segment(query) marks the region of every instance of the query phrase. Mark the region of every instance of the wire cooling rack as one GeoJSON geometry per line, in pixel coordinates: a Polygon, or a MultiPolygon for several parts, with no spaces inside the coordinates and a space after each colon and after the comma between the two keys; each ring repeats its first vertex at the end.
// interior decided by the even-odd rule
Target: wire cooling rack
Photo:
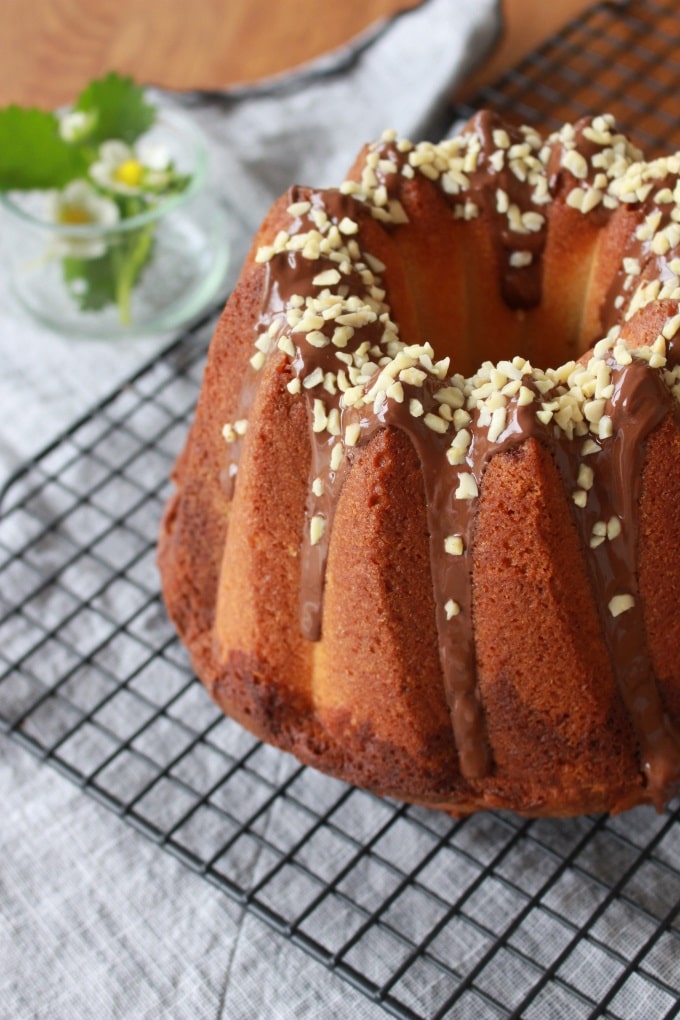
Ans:
{"type": "Polygon", "coordinates": [[[585,16],[572,23],[529,56],[494,85],[477,94],[470,105],[461,105],[460,113],[464,116],[481,107],[493,108],[511,122],[532,124],[544,130],[558,129],[566,121],[604,111],[614,114],[622,128],[643,148],[649,158],[668,152],[671,147],[680,147],[678,86],[680,82],[680,12],[676,0],[631,0],[624,2],[613,1],[594,6],[585,16]]]}
{"type": "MultiPolygon", "coordinates": [[[[213,320],[209,317],[13,477],[3,495],[0,522],[0,727],[170,852],[399,1018],[668,1018],[680,1015],[680,809],[558,821],[527,821],[502,813],[481,814],[462,820],[382,800],[301,767],[292,758],[261,744],[219,713],[195,678],[161,606],[154,548],[169,471],[184,438],[198,390],[213,320]]],[[[667,147],[667,137],[680,134],[671,112],[680,88],[680,66],[672,57],[680,39],[680,15],[670,3],[602,5],[571,26],[475,101],[548,128],[589,110],[611,109],[647,148],[667,147]]]]}

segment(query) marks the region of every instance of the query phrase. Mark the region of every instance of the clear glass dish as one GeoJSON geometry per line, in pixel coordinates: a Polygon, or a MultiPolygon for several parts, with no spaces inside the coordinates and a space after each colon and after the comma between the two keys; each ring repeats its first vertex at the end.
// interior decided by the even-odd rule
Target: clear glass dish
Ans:
{"type": "Polygon", "coordinates": [[[226,215],[207,185],[207,148],[202,134],[182,116],[163,112],[144,140],[152,145],[162,145],[169,153],[178,171],[191,177],[187,190],[163,199],[150,210],[111,225],[58,223],[50,219],[50,192],[20,191],[0,193],[1,237],[11,290],[23,308],[39,323],[63,335],[106,339],[174,330],[190,321],[215,298],[225,278],[229,255],[226,215]],[[72,253],[88,257],[88,281],[97,270],[94,260],[108,273],[118,254],[149,245],[151,256],[130,291],[123,314],[120,303],[110,302],[99,308],[82,308],[84,279],[74,274],[72,253]]]}

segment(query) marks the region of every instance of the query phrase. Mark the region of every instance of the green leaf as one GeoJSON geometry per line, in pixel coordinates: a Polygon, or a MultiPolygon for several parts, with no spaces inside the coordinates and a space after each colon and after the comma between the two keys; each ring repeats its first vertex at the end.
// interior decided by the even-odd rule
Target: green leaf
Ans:
{"type": "Polygon", "coordinates": [[[0,190],[19,189],[36,189],[61,187],[85,173],[87,164],[84,154],[61,139],[56,115],[36,109],[11,106],[0,110],[0,190]]]}
{"type": "Polygon", "coordinates": [[[113,71],[104,77],[91,82],[80,95],[74,105],[74,109],[94,114],[96,119],[92,132],[88,134],[87,140],[88,144],[97,144],[110,139],[119,139],[131,145],[151,127],[155,119],[155,108],[145,101],[143,89],[135,84],[132,78],[120,76],[113,71]]]}
{"type": "Polygon", "coordinates": [[[69,290],[81,311],[97,311],[116,302],[116,277],[111,251],[96,259],[81,259],[73,257],[63,258],[63,275],[69,290]]]}

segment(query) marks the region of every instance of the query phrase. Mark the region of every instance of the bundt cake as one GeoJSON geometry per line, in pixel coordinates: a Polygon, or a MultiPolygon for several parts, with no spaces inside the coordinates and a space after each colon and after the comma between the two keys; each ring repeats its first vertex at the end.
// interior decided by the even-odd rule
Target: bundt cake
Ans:
{"type": "Polygon", "coordinates": [[[515,128],[482,111],[451,141],[413,144],[390,133],[363,151],[347,180],[336,189],[293,188],[267,215],[215,332],[191,433],[175,469],[176,490],[166,510],[158,552],[164,599],[200,677],[223,710],[257,735],[336,777],[389,796],[462,814],[493,806],[532,816],[618,811],[646,802],[661,809],[680,788],[680,154],[647,162],[607,115],[581,120],[544,139],[532,128],[515,128]]]}

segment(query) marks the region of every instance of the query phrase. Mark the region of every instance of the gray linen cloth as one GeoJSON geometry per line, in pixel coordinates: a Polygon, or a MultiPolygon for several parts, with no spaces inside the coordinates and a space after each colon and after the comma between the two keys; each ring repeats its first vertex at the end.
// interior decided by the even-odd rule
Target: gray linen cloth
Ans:
{"type": "MultiPolygon", "coordinates": [[[[0,737],[0,1016],[19,1018],[231,1018],[376,1017],[384,1012],[127,826],[9,740],[0,737]]],[[[500,26],[496,0],[428,0],[420,8],[380,24],[354,43],[300,72],[257,89],[212,96],[158,96],[159,103],[183,107],[204,128],[212,148],[212,180],[229,212],[233,260],[227,286],[233,281],[250,238],[271,201],[292,183],[329,184],[340,182],[361,144],[390,126],[413,138],[443,136],[449,127],[445,100],[450,90],[494,42],[500,26]]],[[[108,343],[94,339],[71,342],[50,334],[24,318],[0,277],[0,486],[18,463],[32,456],[169,341],[167,336],[108,343]]]]}

